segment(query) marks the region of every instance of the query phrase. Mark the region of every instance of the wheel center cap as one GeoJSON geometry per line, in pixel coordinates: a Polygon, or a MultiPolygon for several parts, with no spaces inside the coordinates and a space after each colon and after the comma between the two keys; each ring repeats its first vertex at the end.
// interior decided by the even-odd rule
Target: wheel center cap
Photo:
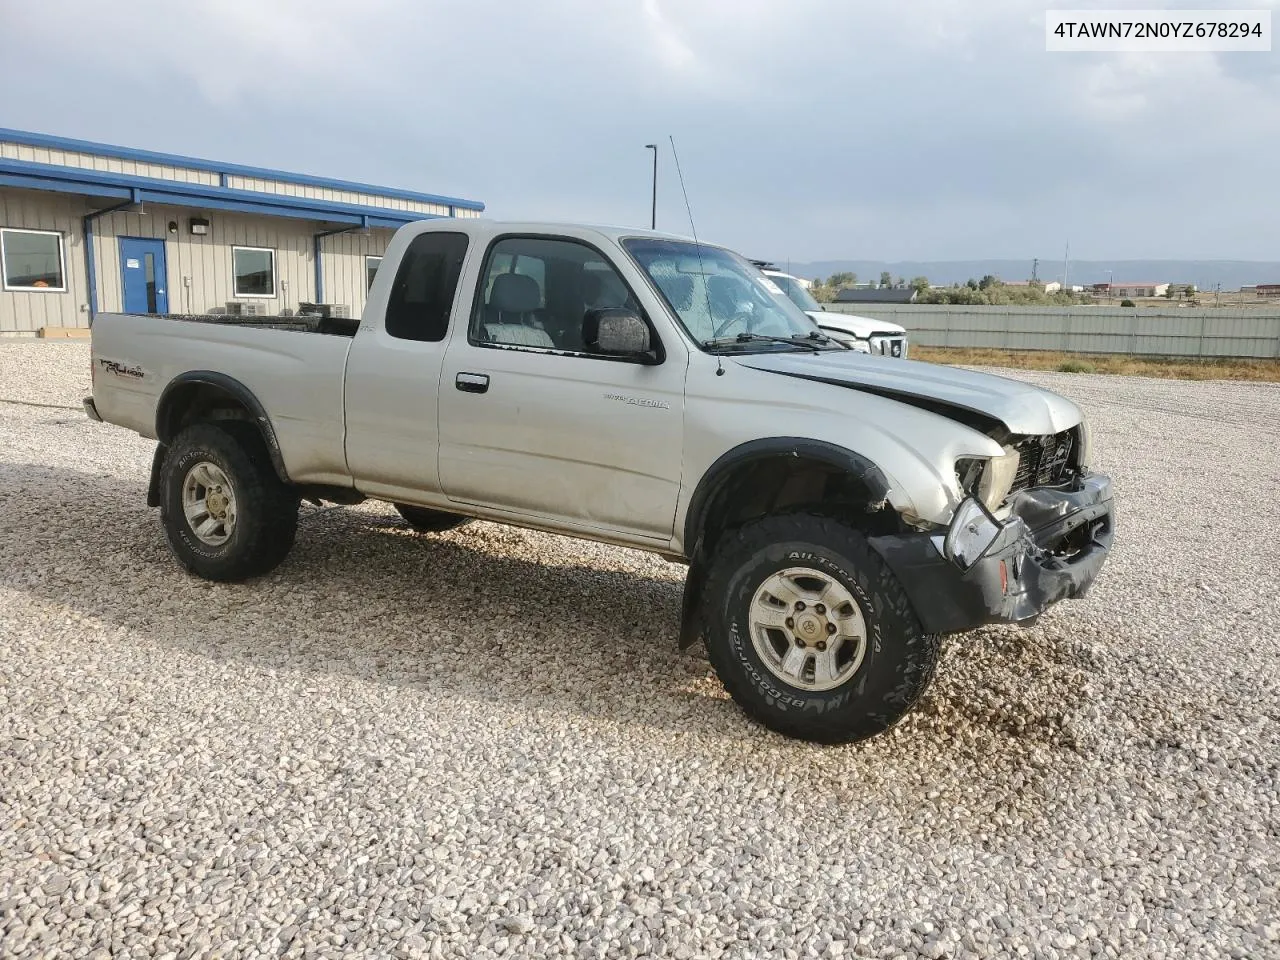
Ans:
{"type": "Polygon", "coordinates": [[[817,617],[809,616],[800,617],[796,622],[796,629],[799,634],[806,639],[817,639],[821,636],[825,635],[824,630],[817,617]]]}
{"type": "Polygon", "coordinates": [[[228,503],[228,498],[224,495],[214,492],[210,492],[205,501],[211,514],[220,519],[224,516],[228,503]]]}

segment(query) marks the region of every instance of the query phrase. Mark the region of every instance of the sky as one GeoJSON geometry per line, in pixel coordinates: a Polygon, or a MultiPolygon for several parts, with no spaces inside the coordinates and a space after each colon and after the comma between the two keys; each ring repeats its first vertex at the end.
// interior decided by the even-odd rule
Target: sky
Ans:
{"type": "MultiPolygon", "coordinates": [[[[1055,54],[1045,52],[1044,1],[998,0],[504,0],[114,0],[0,0],[0,126],[479,199],[492,217],[648,225],[652,142],[660,143],[658,228],[690,233],[668,137],[673,135],[700,238],[773,260],[1060,258],[1068,241],[1073,258],[1280,259],[1280,53],[1055,54]]],[[[1279,0],[1252,1],[1280,26],[1279,0]]],[[[1060,7],[1107,7],[1075,0],[1060,7]]]]}

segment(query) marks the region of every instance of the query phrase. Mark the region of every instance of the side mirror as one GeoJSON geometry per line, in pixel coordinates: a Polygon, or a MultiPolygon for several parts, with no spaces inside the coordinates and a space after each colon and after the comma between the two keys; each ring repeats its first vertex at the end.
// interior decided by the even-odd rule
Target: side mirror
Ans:
{"type": "Polygon", "coordinates": [[[610,307],[588,310],[584,317],[582,331],[584,344],[592,351],[611,356],[654,359],[648,326],[643,319],[634,312],[626,308],[610,307]]]}

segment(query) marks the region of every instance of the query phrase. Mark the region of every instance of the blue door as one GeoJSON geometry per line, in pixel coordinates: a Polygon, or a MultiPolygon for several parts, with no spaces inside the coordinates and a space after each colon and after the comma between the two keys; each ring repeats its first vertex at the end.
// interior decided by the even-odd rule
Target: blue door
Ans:
{"type": "Polygon", "coordinates": [[[164,240],[122,237],[119,241],[122,268],[123,312],[131,313],[168,314],[168,305],[164,240]]]}

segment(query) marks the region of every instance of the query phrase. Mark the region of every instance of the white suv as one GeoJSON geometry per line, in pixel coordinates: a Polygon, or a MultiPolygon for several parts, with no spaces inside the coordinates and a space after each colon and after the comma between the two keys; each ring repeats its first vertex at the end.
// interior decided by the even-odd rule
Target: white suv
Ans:
{"type": "Polygon", "coordinates": [[[811,317],[826,334],[860,352],[903,358],[907,357],[908,343],[906,329],[895,323],[828,310],[816,300],[796,277],[780,271],[761,261],[753,261],[780,289],[783,294],[811,317]]]}

